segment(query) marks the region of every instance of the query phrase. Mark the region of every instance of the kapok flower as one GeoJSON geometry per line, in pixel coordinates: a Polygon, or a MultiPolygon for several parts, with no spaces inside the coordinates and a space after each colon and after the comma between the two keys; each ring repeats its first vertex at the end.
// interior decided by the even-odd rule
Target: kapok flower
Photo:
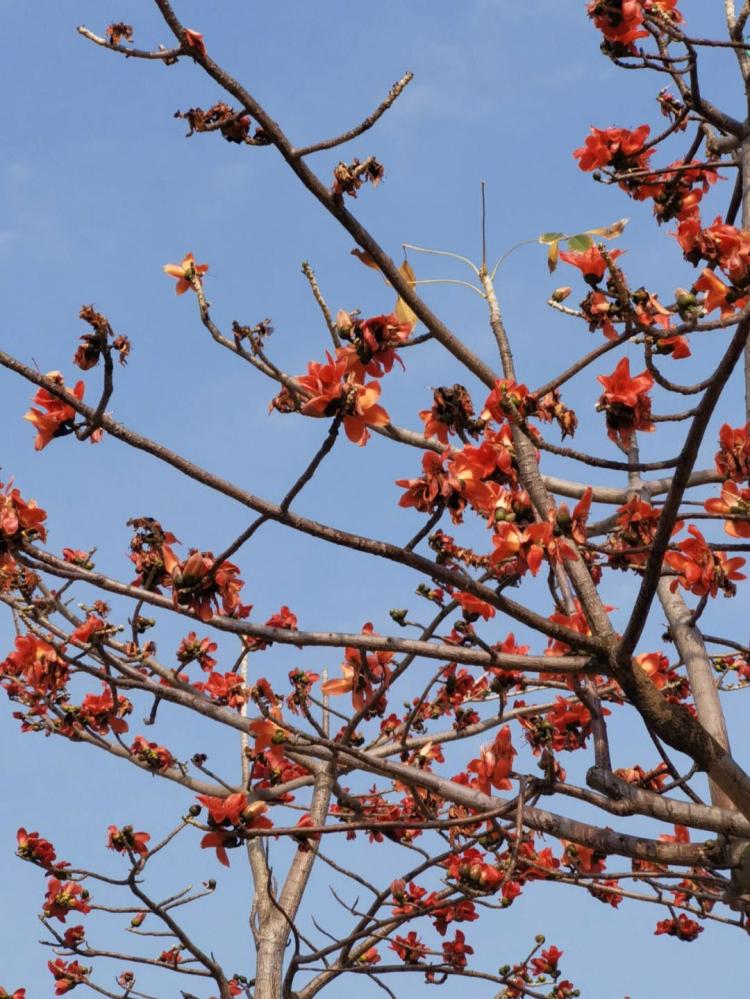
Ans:
{"type": "MultiPolygon", "coordinates": [[[[76,410],[42,386],[33,397],[32,403],[40,406],[41,410],[32,407],[23,417],[36,428],[35,450],[42,450],[53,438],[72,433],[76,410]]],[[[58,371],[48,372],[46,377],[81,401],[84,395],[84,381],[78,381],[72,389],[65,386],[62,374],[58,371]]]]}
{"type": "Polygon", "coordinates": [[[720,449],[715,456],[715,461],[717,472],[726,478],[736,482],[750,480],[750,424],[734,428],[725,423],[720,429],[719,438],[720,449]]]}
{"type": "Polygon", "coordinates": [[[23,501],[19,489],[13,488],[12,479],[0,495],[0,534],[5,535],[5,539],[13,539],[23,532],[34,533],[42,542],[46,542],[46,530],[43,525],[47,517],[46,512],[38,507],[35,500],[23,501]]]}
{"type": "MultiPolygon", "coordinates": [[[[388,651],[363,654],[359,649],[349,646],[345,650],[345,659],[341,666],[344,677],[328,680],[322,684],[322,692],[327,695],[352,694],[353,707],[357,711],[361,711],[373,696],[375,686],[387,687],[390,677],[389,665],[394,656],[393,652],[388,651]]],[[[375,634],[372,623],[366,622],[361,629],[364,634],[375,634]]],[[[379,703],[374,704],[371,710],[377,713],[380,705],[384,711],[385,705],[382,698],[379,703]]]]}
{"type": "Polygon", "coordinates": [[[495,608],[485,601],[469,593],[456,593],[453,598],[463,609],[465,619],[471,622],[475,621],[480,617],[487,621],[494,617],[496,613],[495,608]]]}
{"type": "Polygon", "coordinates": [[[695,920],[691,920],[685,913],[681,913],[675,918],[667,919],[660,921],[656,924],[655,935],[662,935],[664,934],[674,936],[683,941],[688,942],[695,940],[699,934],[703,932],[703,927],[698,924],[695,920]]]}
{"type": "Polygon", "coordinates": [[[629,169],[646,169],[648,159],[655,150],[651,149],[644,154],[639,155],[650,133],[650,127],[645,124],[631,132],[627,129],[610,128],[604,129],[591,128],[591,134],[585,139],[584,146],[573,151],[573,156],[578,159],[580,169],[586,172],[611,165],[618,171],[629,169]]]}
{"type": "MultiPolygon", "coordinates": [[[[560,252],[560,259],[579,269],[587,283],[593,286],[597,285],[603,278],[607,267],[607,262],[598,246],[593,245],[583,252],[560,252]]],[[[615,249],[608,252],[609,261],[615,261],[624,251],[615,249]]]]}
{"type": "Polygon", "coordinates": [[[36,832],[28,832],[22,827],[17,830],[17,855],[23,859],[46,868],[60,868],[66,866],[67,862],[60,862],[55,865],[56,855],[54,845],[49,841],[43,838],[36,832]]]}
{"type": "Polygon", "coordinates": [[[735,311],[735,304],[729,300],[731,289],[709,268],[705,268],[700,276],[693,286],[695,290],[705,292],[703,306],[707,314],[719,307],[722,319],[732,315],[735,311]]]}
{"type": "Polygon", "coordinates": [[[648,33],[643,27],[644,14],[642,0],[590,0],[586,11],[604,36],[608,49],[615,54],[623,54],[635,51],[634,42],[642,38],[648,37],[648,33]]]}
{"type": "Polygon", "coordinates": [[[664,561],[678,575],[671,585],[673,593],[677,588],[678,584],[698,596],[708,595],[715,597],[721,588],[727,596],[733,596],[736,591],[735,582],[747,578],[738,571],[746,563],[744,558],[727,558],[725,553],[711,550],[701,532],[692,524],[687,530],[691,537],[683,540],[677,546],[677,551],[667,551],[664,561]]]}
{"type": "Polygon", "coordinates": [[[91,907],[88,905],[89,893],[80,883],[71,881],[64,883],[54,877],[50,877],[48,883],[43,910],[44,915],[48,918],[56,918],[64,923],[69,911],[77,911],[85,914],[89,912],[91,907]]]}
{"type": "Polygon", "coordinates": [[[93,635],[97,634],[107,627],[102,619],[95,615],[89,615],[85,622],[76,628],[71,634],[70,639],[73,642],[84,646],[90,643],[93,635]]]}
{"type": "Polygon", "coordinates": [[[605,411],[609,438],[627,447],[634,432],[638,430],[650,432],[655,429],[651,416],[651,401],[647,393],[653,388],[653,378],[647,370],[638,375],[631,377],[628,357],[623,357],[611,375],[596,377],[605,390],[597,403],[597,410],[605,411]]]}
{"type": "Polygon", "coordinates": [[[351,346],[339,349],[336,357],[347,362],[347,371],[353,373],[356,381],[363,382],[365,373],[378,378],[391,371],[395,360],[404,366],[397,352],[398,348],[408,341],[412,328],[412,323],[402,322],[396,314],[380,315],[364,319],[354,319],[347,313],[340,312],[337,317],[337,324],[341,338],[351,342],[351,346]]]}
{"type": "Polygon", "coordinates": [[[750,489],[740,489],[734,481],[728,481],[723,484],[720,498],[713,498],[706,501],[704,505],[705,510],[710,513],[729,515],[740,519],[729,519],[724,521],[724,529],[727,534],[736,538],[750,538],[750,489]]]}
{"type": "Polygon", "coordinates": [[[132,826],[128,825],[119,828],[112,824],[108,828],[107,847],[121,854],[127,851],[145,856],[149,849],[147,844],[150,839],[150,834],[143,832],[135,832],[132,826]]]}
{"type": "Polygon", "coordinates": [[[542,950],[540,958],[533,958],[531,962],[535,975],[547,974],[556,975],[558,970],[558,964],[564,953],[553,945],[545,950],[542,950]]]}
{"type": "Polygon", "coordinates": [[[241,604],[239,595],[245,583],[239,578],[239,568],[233,563],[224,560],[217,568],[212,553],[193,550],[186,559],[180,562],[170,547],[166,544],[161,547],[165,572],[171,577],[174,606],[188,607],[204,622],[211,620],[215,611],[219,610],[219,597],[223,613],[230,617],[239,618],[247,617],[253,606],[241,604]]]}
{"type": "Polygon", "coordinates": [[[202,277],[209,269],[209,264],[196,264],[192,252],[186,254],[181,264],[167,264],[163,266],[164,272],[178,281],[175,288],[176,294],[181,295],[194,287],[194,281],[200,285],[202,277]]]}
{"type": "Polygon", "coordinates": [[[371,426],[385,426],[391,421],[387,412],[377,401],[381,393],[381,385],[377,382],[371,382],[364,385],[355,384],[350,391],[350,401],[351,413],[344,417],[344,430],[349,440],[361,446],[365,445],[369,439],[370,435],[367,428],[371,426]]]}
{"type": "Polygon", "coordinates": [[[63,995],[85,981],[92,968],[83,967],[78,961],[66,962],[60,957],[53,961],[48,961],[48,968],[55,980],[55,996],[63,995]]]}
{"type": "Polygon", "coordinates": [[[152,770],[161,771],[170,768],[174,762],[174,758],[168,749],[153,742],[148,742],[143,736],[137,735],[130,748],[130,753],[140,762],[152,770]]]}
{"type": "Polygon", "coordinates": [[[479,757],[470,761],[467,768],[471,772],[477,775],[476,786],[485,794],[491,794],[491,787],[501,790],[509,790],[512,786],[509,777],[512,771],[513,759],[517,753],[512,745],[510,728],[506,725],[500,731],[492,744],[481,747],[479,757]]]}
{"type": "Polygon", "coordinates": [[[229,867],[227,848],[239,846],[242,841],[241,832],[253,829],[265,829],[272,828],[272,822],[263,816],[269,806],[260,801],[250,802],[245,792],[238,792],[223,798],[200,795],[196,798],[207,808],[209,825],[215,828],[201,839],[201,848],[212,848],[216,850],[217,858],[222,865],[229,867]]]}
{"type": "Polygon", "coordinates": [[[378,404],[381,390],[377,382],[362,384],[356,382],[351,375],[347,378],[348,363],[346,357],[335,360],[326,352],[327,363],[309,362],[307,375],[297,377],[297,382],[307,390],[310,397],[301,408],[302,414],[317,417],[331,416],[344,412],[343,424],[347,437],[354,443],[364,446],[369,438],[368,426],[385,426],[390,420],[385,409],[378,404]]]}

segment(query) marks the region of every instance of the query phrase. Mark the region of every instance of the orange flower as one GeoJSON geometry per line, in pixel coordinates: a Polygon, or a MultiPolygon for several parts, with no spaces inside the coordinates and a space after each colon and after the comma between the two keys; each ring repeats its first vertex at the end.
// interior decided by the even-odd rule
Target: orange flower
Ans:
{"type": "Polygon", "coordinates": [[[584,146],[573,151],[573,156],[578,159],[580,169],[588,172],[611,164],[618,171],[629,169],[647,169],[647,160],[655,150],[648,150],[644,155],[639,155],[650,133],[650,127],[644,124],[634,131],[615,128],[603,129],[591,128],[591,134],[585,139],[584,146]]]}
{"type": "Polygon", "coordinates": [[[464,612],[464,617],[471,622],[481,616],[486,622],[496,615],[496,609],[485,601],[469,593],[456,593],[453,598],[462,608],[464,612]]]}
{"type": "MultiPolygon", "coordinates": [[[[341,666],[344,677],[325,681],[322,686],[322,692],[327,695],[337,695],[351,692],[353,706],[356,711],[361,711],[374,694],[374,685],[386,687],[390,678],[389,665],[395,654],[389,651],[365,654],[356,648],[348,646],[345,650],[345,659],[341,666]]],[[[383,698],[370,709],[376,713],[382,713],[385,707],[383,698]]],[[[372,623],[366,622],[361,629],[364,634],[375,634],[372,623]]]]}
{"type": "MultiPolygon", "coordinates": [[[[582,252],[560,252],[560,259],[578,268],[581,272],[585,281],[593,286],[601,281],[607,268],[607,262],[598,246],[594,245],[582,252]]],[[[616,249],[610,251],[608,255],[611,261],[616,260],[624,251],[616,249]]]]}
{"type": "Polygon", "coordinates": [[[597,380],[601,383],[605,390],[597,404],[597,410],[605,410],[609,438],[627,447],[635,430],[650,432],[655,429],[651,416],[651,401],[647,394],[653,386],[653,378],[649,372],[645,371],[631,378],[628,358],[623,357],[610,376],[597,376],[597,380]]]}
{"type": "Polygon", "coordinates": [[[715,461],[717,472],[724,477],[739,482],[750,479],[750,424],[740,427],[733,428],[728,424],[723,424],[719,433],[720,450],[715,454],[715,461]]]}
{"type": "Polygon", "coordinates": [[[381,390],[377,382],[360,384],[353,380],[354,376],[345,377],[348,369],[347,358],[340,356],[336,361],[326,352],[327,363],[308,362],[308,374],[297,377],[297,382],[309,391],[310,397],[301,408],[302,414],[319,417],[331,416],[344,410],[345,415],[343,421],[345,433],[352,442],[364,447],[369,437],[368,426],[385,426],[389,421],[388,412],[377,403],[381,390]]]}
{"type": "Polygon", "coordinates": [[[740,490],[737,484],[731,480],[723,484],[720,498],[713,498],[706,501],[704,507],[707,512],[719,514],[728,514],[745,519],[729,519],[724,522],[724,529],[727,534],[736,538],[750,538],[750,489],[740,490]]]}
{"type": "Polygon", "coordinates": [[[747,578],[738,571],[746,563],[744,558],[727,558],[725,553],[712,550],[707,544],[703,536],[695,526],[691,525],[687,528],[691,537],[683,540],[677,546],[677,551],[671,551],[666,554],[664,561],[676,573],[677,577],[670,586],[673,591],[677,589],[678,584],[698,596],[708,595],[715,597],[720,588],[730,597],[736,592],[735,582],[747,578]]]}
{"type": "Polygon", "coordinates": [[[491,787],[501,790],[509,790],[512,786],[509,777],[512,771],[513,762],[516,752],[512,745],[510,728],[506,725],[500,731],[492,744],[483,746],[480,750],[480,757],[470,761],[467,768],[470,772],[477,774],[476,786],[485,794],[491,794],[491,787]]]}
{"type": "Polygon", "coordinates": [[[165,544],[161,550],[165,572],[171,577],[174,606],[186,607],[195,613],[204,622],[210,621],[215,611],[219,610],[219,597],[224,614],[230,617],[241,618],[248,617],[253,605],[242,605],[239,595],[245,583],[239,578],[239,568],[233,563],[224,560],[216,569],[212,553],[193,550],[185,561],[180,562],[170,547],[165,544]]]}
{"type": "Polygon", "coordinates": [[[265,829],[272,828],[272,822],[263,816],[268,809],[268,805],[260,801],[249,802],[247,795],[241,791],[223,798],[200,795],[196,798],[207,808],[209,825],[216,828],[201,839],[201,848],[214,848],[220,863],[229,868],[229,860],[226,852],[227,848],[240,845],[242,838],[236,834],[253,829],[265,829]],[[230,830],[227,826],[235,827],[230,830]]]}
{"type": "Polygon", "coordinates": [[[8,539],[13,538],[22,532],[35,533],[42,542],[46,542],[46,530],[43,524],[47,517],[46,512],[37,506],[35,500],[24,501],[18,489],[13,487],[12,479],[0,495],[0,532],[8,539]]]}
{"type": "Polygon", "coordinates": [[[344,416],[344,430],[349,440],[361,446],[365,446],[370,436],[367,426],[386,426],[390,421],[387,411],[377,403],[381,393],[380,383],[371,382],[364,385],[355,385],[353,397],[350,404],[352,409],[351,415],[344,416]]]}
{"type": "Polygon", "coordinates": [[[200,284],[202,276],[209,270],[209,264],[195,264],[193,253],[187,253],[181,264],[167,264],[163,266],[164,272],[178,281],[175,288],[176,294],[181,295],[193,288],[196,281],[200,284]]]}
{"type": "Polygon", "coordinates": [[[403,363],[397,353],[397,348],[408,341],[412,328],[412,322],[401,322],[397,314],[380,315],[364,319],[353,319],[348,313],[340,312],[337,317],[337,324],[341,338],[351,342],[351,346],[339,349],[337,353],[338,359],[347,361],[347,371],[352,372],[356,381],[363,382],[365,373],[375,377],[382,377],[384,373],[390,372],[396,359],[403,367],[403,363]]]}
{"type": "Polygon", "coordinates": [[[724,318],[733,314],[735,310],[735,305],[728,301],[727,296],[731,289],[711,269],[705,268],[693,287],[697,291],[705,291],[705,297],[703,305],[708,314],[718,307],[721,311],[721,317],[724,318]]]}
{"type": "MultiPolygon", "coordinates": [[[[76,410],[44,388],[40,388],[32,399],[33,403],[47,411],[46,413],[32,407],[23,417],[36,428],[35,450],[42,450],[55,437],[63,436],[72,432],[76,410]]],[[[80,402],[84,395],[84,383],[79,380],[72,389],[64,385],[63,375],[58,371],[48,372],[46,377],[75,396],[80,402]]]]}

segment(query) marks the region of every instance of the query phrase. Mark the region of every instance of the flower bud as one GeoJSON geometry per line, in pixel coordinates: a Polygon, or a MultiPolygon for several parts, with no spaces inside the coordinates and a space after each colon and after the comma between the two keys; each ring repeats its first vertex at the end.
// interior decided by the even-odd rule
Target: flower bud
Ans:
{"type": "Polygon", "coordinates": [[[562,286],[554,290],[550,296],[551,300],[557,303],[561,303],[568,298],[572,291],[571,286],[562,286]]]}

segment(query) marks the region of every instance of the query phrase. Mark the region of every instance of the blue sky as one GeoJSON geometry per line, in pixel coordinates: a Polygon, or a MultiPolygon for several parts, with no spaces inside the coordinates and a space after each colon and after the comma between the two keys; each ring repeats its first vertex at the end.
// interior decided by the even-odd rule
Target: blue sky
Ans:
{"type": "MultiPolygon", "coordinates": [[[[75,34],[78,22],[100,32],[110,20],[129,20],[144,48],[171,38],[150,3],[89,0],[22,5],[2,0],[5,75],[16,96],[4,102],[0,162],[0,258],[4,279],[3,347],[45,371],[61,368],[73,381],[70,359],[81,329],[80,304],[93,302],[135,346],[111,405],[114,415],[262,496],[279,498],[319,443],[324,424],[266,412],[274,387],[207,342],[189,295],[177,300],[161,266],[191,250],[212,266],[205,286],[221,326],[273,319],[272,351],[292,373],[323,354],[325,332],[299,266],[310,260],[330,305],[374,314],[391,309],[393,293],[350,255],[351,241],[298,185],[271,149],[237,148],[212,135],[187,139],[174,111],[218,100],[216,88],[187,60],[172,68],[113,57],[75,34]]],[[[693,279],[666,227],[657,230],[648,209],[582,175],[571,155],[591,126],[661,124],[654,77],[618,71],[602,57],[580,0],[384,1],[375,9],[342,2],[265,4],[226,0],[215,8],[187,0],[176,5],[183,22],[203,32],[212,55],[243,81],[299,145],[337,133],[367,114],[408,67],[416,79],[378,127],[353,143],[346,155],[377,155],[387,172],[380,189],[363,191],[353,207],[395,258],[403,241],[479,256],[479,186],[487,183],[489,256],[548,229],[575,231],[632,216],[621,246],[630,280],[668,296],[693,279]]],[[[15,830],[21,824],[55,838],[61,856],[117,866],[102,847],[107,824],[132,821],[158,835],[186,808],[186,795],[71,745],[18,735],[7,705],[0,710],[0,749],[6,805],[0,818],[0,867],[8,903],[0,917],[0,986],[27,985],[29,999],[52,994],[34,912],[43,879],[13,858],[15,830]]],[[[20,419],[31,398],[28,386],[3,373],[0,410],[4,428],[1,471],[48,509],[51,546],[98,547],[100,567],[127,579],[128,517],[154,515],[186,543],[218,551],[246,524],[246,514],[110,439],[96,449],[67,439],[34,454],[31,428],[20,419]]],[[[519,959],[538,931],[566,951],[565,970],[587,996],[610,999],[743,993],[740,935],[710,926],[692,946],[651,934],[659,913],[625,902],[618,913],[573,891],[533,886],[512,908],[472,927],[470,937],[492,966],[519,959]]],[[[388,632],[388,607],[414,605],[414,578],[267,526],[239,560],[259,621],[287,602],[307,628],[357,629],[366,619],[388,632]]],[[[377,439],[361,451],[343,442],[299,502],[299,511],[379,537],[406,541],[421,523],[416,514],[398,512],[395,479],[417,474],[417,454],[377,439]]],[[[595,343],[582,326],[549,312],[543,301],[558,283],[582,288],[569,268],[549,278],[540,246],[517,251],[500,272],[498,286],[522,381],[537,386],[595,343]]],[[[415,409],[429,406],[430,387],[462,379],[443,353],[428,347],[407,356],[407,372],[386,380],[383,401],[398,423],[417,426],[415,409]]],[[[245,926],[248,889],[237,860],[218,897],[192,918],[199,932],[219,925],[229,967],[248,972],[245,926]]],[[[427,298],[458,334],[494,365],[493,346],[480,299],[457,287],[431,287],[427,298]]],[[[166,711],[160,738],[187,755],[206,748],[232,772],[235,747],[166,711]]],[[[590,373],[567,396],[583,421],[576,445],[617,458],[592,407],[599,389],[590,373]]],[[[709,61],[703,84],[709,96],[735,111],[741,95],[732,58],[709,61]]],[[[198,854],[194,839],[157,873],[166,891],[186,865],[197,880],[221,873],[209,854],[198,854]]],[[[295,664],[337,671],[338,656],[272,651],[259,668],[282,675],[295,664]]],[[[697,35],[720,32],[723,3],[683,0],[681,7],[697,35]]],[[[642,734],[637,723],[613,723],[619,765],[635,762],[642,734]]],[[[311,891],[314,911],[333,924],[341,917],[318,870],[311,891]]],[[[411,255],[418,277],[465,277],[453,263],[411,255]]],[[[698,380],[717,350],[711,347],[679,368],[683,381],[698,380]]],[[[631,588],[615,576],[606,595],[626,616],[631,588]]],[[[719,419],[740,423],[739,386],[733,384],[719,419]]],[[[644,457],[673,454],[667,432],[644,442],[644,457]]],[[[313,163],[327,179],[338,158],[336,152],[317,155],[313,163]]],[[[168,652],[182,632],[166,623],[159,646],[168,652]]],[[[729,719],[741,720],[741,695],[732,695],[729,719]]],[[[717,607],[717,621],[728,622],[737,603],[717,607]]],[[[13,641],[8,618],[0,621],[3,648],[13,641]]],[[[648,638],[657,648],[662,625],[656,614],[648,638]]],[[[411,981],[396,988],[400,995],[420,991],[411,981]]],[[[342,997],[352,986],[340,983],[329,994],[342,997]]],[[[725,181],[715,212],[729,196],[725,181]]],[[[552,460],[544,469],[565,474],[552,460]]]]}

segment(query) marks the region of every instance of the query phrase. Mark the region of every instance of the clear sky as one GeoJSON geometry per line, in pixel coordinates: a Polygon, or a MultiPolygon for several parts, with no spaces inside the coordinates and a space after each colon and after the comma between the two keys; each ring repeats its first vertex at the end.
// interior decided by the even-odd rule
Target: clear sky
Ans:
{"type": "MultiPolygon", "coordinates": [[[[273,319],[272,349],[291,373],[323,355],[325,334],[299,265],[310,260],[330,305],[375,314],[391,309],[394,295],[350,254],[351,241],[296,182],[272,149],[237,147],[211,135],[184,139],[185,125],[172,114],[221,96],[187,59],[175,67],[125,60],[87,43],[74,32],[80,22],[100,33],[111,20],[130,21],[143,48],[172,39],[147,0],[72,0],[26,4],[0,0],[4,38],[0,218],[4,348],[45,371],[61,368],[71,382],[81,303],[93,302],[134,343],[131,362],[118,376],[113,415],[256,493],[277,500],[318,445],[324,424],[267,413],[273,386],[206,340],[190,295],[178,300],[161,266],[190,250],[212,267],[205,286],[221,326],[273,319]]],[[[621,245],[632,284],[645,283],[665,298],[694,277],[665,228],[657,230],[647,208],[581,174],[571,155],[592,125],[661,126],[654,77],[619,71],[604,58],[580,0],[384,0],[376,6],[326,0],[317,3],[177,0],[182,21],[203,33],[212,54],[246,85],[299,145],[342,131],[369,112],[407,68],[416,78],[383,122],[349,147],[352,156],[375,154],[387,170],[381,187],[363,191],[353,208],[395,258],[403,241],[477,257],[480,252],[479,187],[487,182],[489,257],[545,230],[575,231],[632,216],[621,245]]],[[[5,903],[0,911],[0,986],[27,986],[29,999],[53,994],[35,916],[44,886],[39,872],[13,858],[16,828],[22,824],[52,838],[66,859],[118,866],[103,844],[109,822],[165,832],[186,806],[188,795],[73,745],[17,733],[8,704],[0,706],[0,762],[5,805],[0,812],[0,867],[5,903]]],[[[246,514],[110,439],[95,448],[66,439],[34,454],[32,428],[20,419],[32,395],[26,383],[1,374],[2,472],[48,509],[51,546],[98,547],[98,565],[127,579],[128,517],[155,515],[185,543],[218,551],[246,524],[246,514]]],[[[652,935],[660,911],[624,902],[618,913],[575,890],[531,885],[510,911],[490,914],[467,933],[493,967],[522,957],[539,931],[566,952],[565,973],[592,999],[746,994],[743,937],[710,925],[694,945],[652,935]]],[[[365,620],[389,632],[388,607],[413,605],[414,578],[267,526],[239,561],[259,621],[287,602],[309,629],[358,629],[365,620]]],[[[344,442],[300,501],[299,511],[378,537],[406,541],[421,521],[399,511],[394,479],[417,474],[417,453],[377,439],[361,451],[344,442]]],[[[583,327],[549,312],[543,301],[556,284],[579,284],[571,269],[549,278],[541,247],[520,248],[500,271],[499,292],[518,361],[519,380],[537,386],[595,343],[583,327]]],[[[247,887],[239,857],[221,891],[193,920],[237,971],[249,973],[245,936],[247,887]]],[[[408,351],[406,374],[390,376],[383,400],[396,422],[417,427],[416,408],[429,407],[430,389],[459,377],[442,352],[408,351]]],[[[493,346],[480,300],[459,287],[437,286],[425,294],[456,332],[494,365],[493,346]]],[[[617,457],[592,406],[598,392],[592,373],[568,399],[583,423],[575,445],[617,457]]],[[[224,873],[193,839],[160,872],[166,892],[189,871],[196,881],[224,873]]],[[[166,712],[168,742],[188,755],[207,746],[230,768],[230,747],[166,712]]],[[[732,58],[711,61],[703,82],[709,97],[735,110],[741,93],[732,58]]],[[[261,664],[269,676],[298,664],[337,671],[338,656],[274,650],[261,664]]],[[[696,35],[721,32],[721,0],[682,0],[681,7],[696,35]]],[[[332,924],[341,918],[322,871],[311,889],[318,918],[332,924]]],[[[452,263],[411,256],[419,277],[465,277],[452,263]]],[[[629,742],[641,739],[637,725],[614,723],[619,765],[633,764],[629,742]]],[[[624,619],[631,591],[617,577],[605,593],[624,619]]],[[[679,369],[684,381],[699,380],[709,363],[704,353],[679,369]]],[[[718,419],[741,423],[737,384],[718,419]]],[[[338,158],[336,152],[316,156],[315,165],[327,180],[338,158]]],[[[13,643],[11,621],[0,617],[1,653],[13,643]]],[[[644,441],[644,457],[670,453],[662,433],[658,445],[644,441]]],[[[398,996],[420,992],[416,979],[394,983],[398,996]]],[[[168,626],[161,640],[166,651],[181,632],[168,626]]],[[[648,637],[657,648],[661,629],[657,614],[648,637]]],[[[741,719],[741,693],[730,705],[730,719],[741,719]]],[[[353,986],[341,982],[326,995],[347,996],[353,986]]],[[[718,608],[725,622],[741,608],[718,608]]],[[[176,995],[175,980],[155,987],[176,995]]],[[[563,466],[550,460],[544,470],[563,473],[563,466]]],[[[363,843],[360,863],[373,864],[363,843]]]]}

